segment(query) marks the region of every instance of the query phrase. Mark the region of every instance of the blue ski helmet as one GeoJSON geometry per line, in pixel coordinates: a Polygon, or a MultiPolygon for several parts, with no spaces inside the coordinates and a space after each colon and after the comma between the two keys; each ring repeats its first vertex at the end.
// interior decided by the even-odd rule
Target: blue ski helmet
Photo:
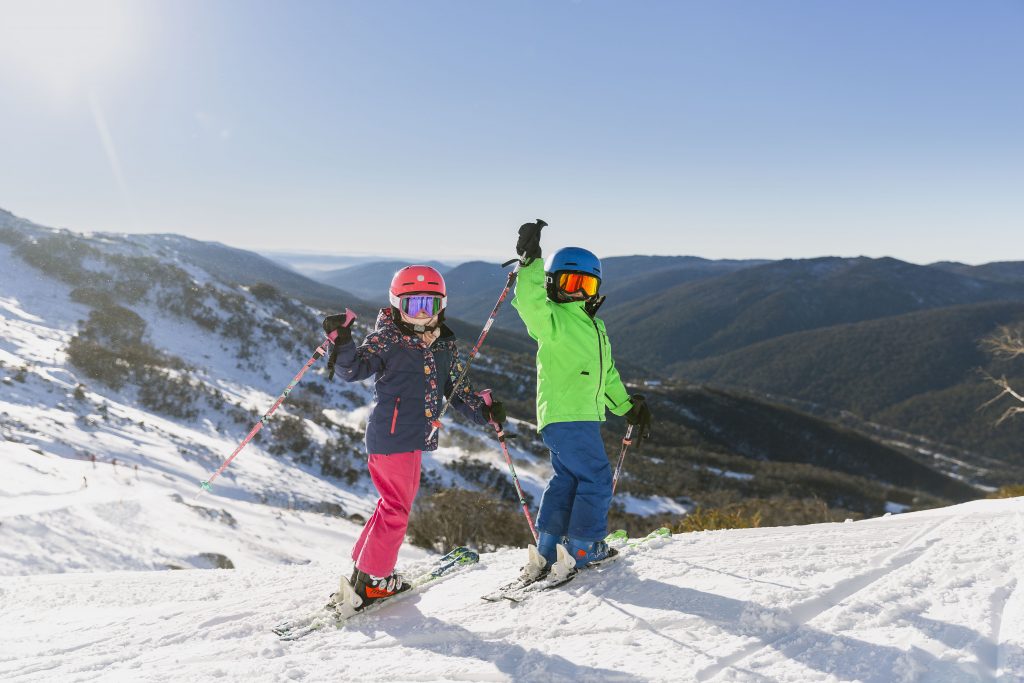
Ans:
{"type": "Polygon", "coordinates": [[[593,253],[585,249],[577,247],[565,247],[550,255],[547,259],[545,265],[545,270],[548,274],[563,271],[579,272],[594,275],[601,279],[602,277],[601,262],[593,253]]]}

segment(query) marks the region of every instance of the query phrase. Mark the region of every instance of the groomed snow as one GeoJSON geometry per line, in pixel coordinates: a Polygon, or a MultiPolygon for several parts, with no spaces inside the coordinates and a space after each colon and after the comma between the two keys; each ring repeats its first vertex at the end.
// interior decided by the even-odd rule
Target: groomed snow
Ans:
{"type": "MultiPolygon", "coordinates": [[[[1024,499],[975,502],[948,508],[856,522],[687,534],[638,552],[555,591],[520,604],[483,602],[479,597],[516,573],[525,552],[517,549],[484,555],[478,567],[348,624],[290,643],[279,641],[269,627],[322,604],[348,563],[319,560],[304,566],[252,565],[232,570],[71,573],[0,578],[3,618],[0,622],[0,678],[9,681],[197,681],[220,680],[273,681],[856,681],[884,683],[920,681],[1019,681],[1024,679],[1024,600],[1018,586],[1024,564],[1024,499]]],[[[325,546],[345,540],[323,537],[325,546]]],[[[310,523],[296,518],[293,530],[310,523]]]]}

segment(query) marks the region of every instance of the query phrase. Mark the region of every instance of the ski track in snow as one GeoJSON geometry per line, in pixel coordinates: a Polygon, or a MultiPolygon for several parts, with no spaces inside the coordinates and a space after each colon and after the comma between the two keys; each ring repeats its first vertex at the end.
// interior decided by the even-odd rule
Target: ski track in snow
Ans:
{"type": "Polygon", "coordinates": [[[976,502],[948,508],[850,523],[695,533],[656,543],[602,569],[584,573],[566,587],[518,604],[484,602],[479,597],[516,573],[525,551],[507,550],[483,555],[479,565],[393,605],[294,642],[282,642],[268,630],[282,619],[297,618],[321,605],[346,567],[344,562],[316,562],[303,566],[251,566],[243,569],[49,574],[0,578],[4,618],[0,627],[0,679],[13,681],[76,680],[204,681],[208,680],[513,681],[858,681],[865,683],[1024,680],[1024,607],[1019,586],[1024,499],[976,502]]]}
{"type": "Polygon", "coordinates": [[[1024,592],[1021,588],[1021,583],[1024,576],[1024,514],[1017,512],[1015,516],[1016,536],[1016,553],[1011,572],[1012,579],[1006,586],[1005,599],[1000,602],[1001,595],[992,595],[992,609],[995,616],[993,630],[995,636],[994,669],[997,673],[999,680],[1011,680],[1024,678],[1024,612],[1024,592]]]}
{"type": "MultiPolygon", "coordinates": [[[[867,562],[870,570],[839,582],[821,595],[791,606],[781,616],[783,621],[796,627],[802,627],[821,614],[841,604],[844,600],[869,587],[894,571],[916,560],[924,553],[928,546],[917,546],[918,541],[934,532],[952,520],[947,518],[930,525],[907,541],[895,553],[885,553],[885,557],[867,562]]],[[[776,649],[786,640],[793,640],[793,633],[789,633],[767,643],[756,643],[719,660],[716,664],[699,671],[697,675],[698,680],[708,680],[721,671],[767,648],[776,649]]]]}

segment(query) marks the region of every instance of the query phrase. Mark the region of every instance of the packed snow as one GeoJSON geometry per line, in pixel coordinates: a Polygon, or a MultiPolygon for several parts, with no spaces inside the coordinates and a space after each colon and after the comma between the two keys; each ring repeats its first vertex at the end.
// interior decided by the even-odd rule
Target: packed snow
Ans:
{"type": "MultiPolygon", "coordinates": [[[[953,507],[846,523],[693,533],[650,544],[601,569],[582,573],[574,582],[520,604],[483,602],[480,597],[515,575],[526,554],[521,548],[483,554],[480,565],[376,611],[294,642],[281,642],[269,629],[281,620],[300,617],[323,604],[350,565],[344,557],[358,527],[345,520],[285,511],[274,521],[251,511],[251,503],[225,498],[214,503],[238,525],[234,528],[197,513],[190,525],[169,524],[157,544],[137,532],[154,526],[178,502],[133,496],[132,472],[107,471],[7,443],[0,454],[4,485],[0,532],[6,573],[1,579],[0,678],[7,681],[205,681],[209,680],[510,681],[855,681],[872,682],[1024,680],[1024,592],[1017,590],[1024,564],[1024,499],[978,501],[953,507]],[[173,544],[193,548],[217,548],[238,561],[236,569],[130,572],[133,556],[161,557],[173,544]],[[49,560],[46,574],[11,575],[18,562],[35,563],[42,551],[49,560]],[[269,546],[292,565],[264,561],[269,546]],[[245,549],[241,529],[266,547],[245,549]],[[86,555],[72,537],[84,536],[92,550],[86,555]],[[77,478],[92,476],[89,488],[75,486],[77,478]]],[[[422,566],[424,553],[407,547],[399,562],[406,567],[422,566]]]]}

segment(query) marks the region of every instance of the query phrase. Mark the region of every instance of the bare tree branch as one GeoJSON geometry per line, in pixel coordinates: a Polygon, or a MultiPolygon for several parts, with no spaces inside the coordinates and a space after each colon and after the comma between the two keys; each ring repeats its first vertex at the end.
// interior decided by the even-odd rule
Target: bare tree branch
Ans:
{"type": "MultiPolygon", "coordinates": [[[[993,404],[1005,396],[1009,396],[1021,403],[1024,404],[1024,397],[1013,388],[1005,377],[997,378],[985,373],[987,379],[1002,390],[999,394],[978,408],[979,411],[993,404]]],[[[1021,406],[1011,406],[1005,411],[995,423],[997,426],[1013,416],[1024,413],[1024,405],[1021,406]]]]}
{"type": "Polygon", "coordinates": [[[1002,325],[996,333],[982,342],[982,346],[997,358],[1007,360],[1022,356],[1024,356],[1024,326],[1011,327],[1002,325]]]}

